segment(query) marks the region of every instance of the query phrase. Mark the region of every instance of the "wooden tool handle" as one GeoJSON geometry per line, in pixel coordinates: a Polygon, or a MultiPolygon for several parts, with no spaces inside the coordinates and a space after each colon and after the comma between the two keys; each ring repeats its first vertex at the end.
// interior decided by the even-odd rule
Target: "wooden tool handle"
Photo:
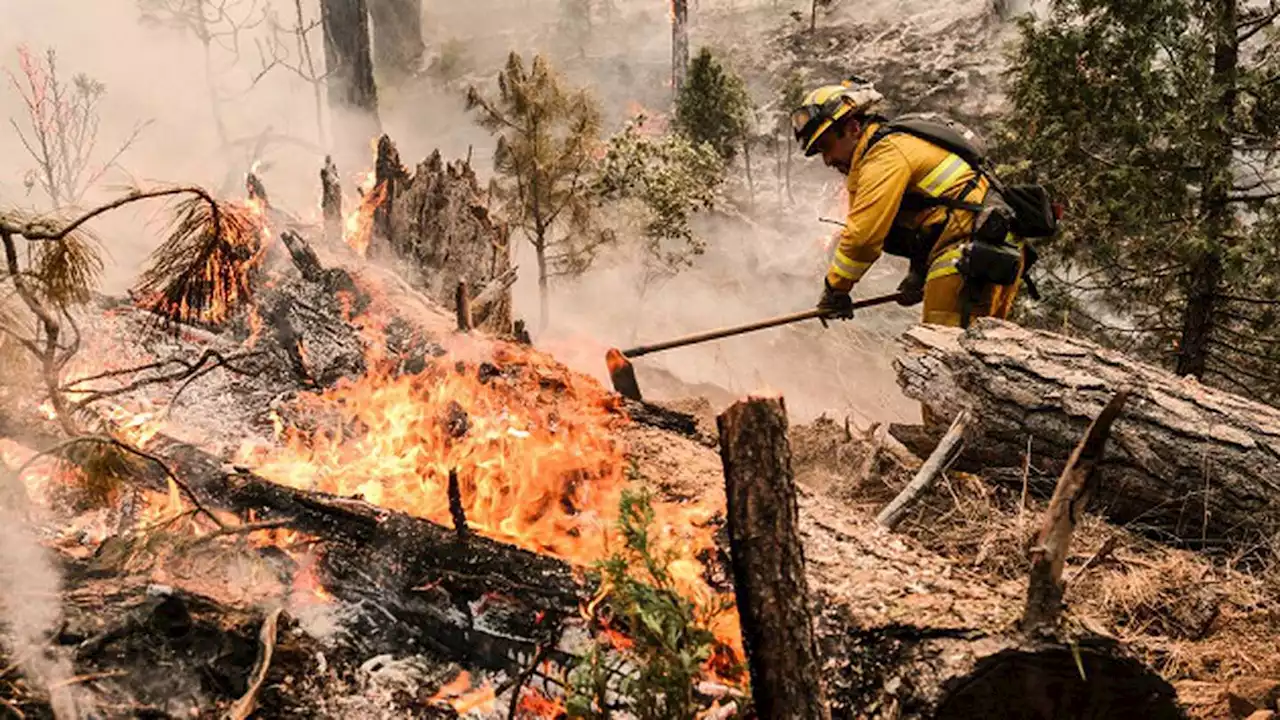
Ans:
{"type": "MultiPolygon", "coordinates": [[[[627,358],[634,358],[661,351],[686,346],[788,324],[828,316],[826,312],[816,309],[805,311],[746,324],[686,336],[658,343],[637,347],[622,351],[622,355],[627,358]]],[[[897,301],[901,296],[900,292],[892,294],[859,300],[852,304],[853,309],[870,307],[897,301]]]]}

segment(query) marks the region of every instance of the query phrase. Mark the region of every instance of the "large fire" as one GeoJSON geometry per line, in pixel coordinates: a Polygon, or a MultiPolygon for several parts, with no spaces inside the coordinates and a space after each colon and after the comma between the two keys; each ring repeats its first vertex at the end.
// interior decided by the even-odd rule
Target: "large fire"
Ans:
{"type": "MultiPolygon", "coordinates": [[[[361,497],[371,503],[447,525],[452,524],[450,478],[452,473],[466,524],[472,531],[586,568],[605,558],[622,543],[613,531],[622,493],[631,481],[630,464],[618,430],[629,421],[618,410],[619,399],[590,378],[573,373],[547,355],[531,348],[463,334],[445,340],[446,355],[429,360],[417,373],[396,374],[381,333],[391,315],[386,300],[377,300],[373,312],[352,320],[366,332],[368,373],[321,391],[305,393],[272,417],[276,442],[244,445],[234,461],[283,486],[361,497]]],[[[681,592],[704,607],[716,604],[717,596],[704,579],[698,556],[714,547],[710,521],[718,507],[713,503],[655,503],[658,543],[680,551],[669,569],[681,592]]],[[[163,410],[134,405],[106,407],[106,418],[121,439],[141,449],[172,419],[163,410]]],[[[362,256],[368,245],[373,211],[384,199],[385,187],[369,188],[359,208],[348,216],[345,240],[362,256]]],[[[191,516],[175,486],[167,494],[150,495],[143,525],[191,516]]],[[[460,709],[492,703],[494,691],[462,677],[440,694],[460,709]]],[[[737,617],[733,611],[715,616],[712,629],[736,661],[742,657],[737,617]]],[[[317,602],[331,600],[305,561],[293,589],[317,602]]],[[[269,233],[266,203],[251,197],[246,210],[265,239],[269,233]]],[[[289,530],[255,532],[253,544],[291,545],[296,538],[289,530]]],[[[522,700],[522,710],[533,715],[557,707],[554,701],[530,694],[522,700]]],[[[114,356],[122,366],[136,359],[109,352],[94,355],[99,374],[114,356]]],[[[722,668],[726,659],[722,652],[707,665],[711,674],[722,668]]],[[[51,483],[49,472],[28,473],[32,482],[51,483]]]]}
{"type": "Polygon", "coordinates": [[[298,409],[317,421],[314,429],[282,424],[278,448],[249,447],[237,459],[269,479],[289,486],[347,496],[360,495],[369,502],[447,524],[451,522],[448,491],[449,472],[456,471],[468,525],[482,534],[579,563],[604,557],[604,533],[625,482],[623,451],[614,436],[619,417],[608,410],[609,396],[597,387],[571,382],[568,373],[535,351],[516,352],[497,344],[493,365],[450,361],[432,365],[418,374],[395,377],[378,369],[356,381],[346,381],[322,393],[302,396],[298,409]]]}

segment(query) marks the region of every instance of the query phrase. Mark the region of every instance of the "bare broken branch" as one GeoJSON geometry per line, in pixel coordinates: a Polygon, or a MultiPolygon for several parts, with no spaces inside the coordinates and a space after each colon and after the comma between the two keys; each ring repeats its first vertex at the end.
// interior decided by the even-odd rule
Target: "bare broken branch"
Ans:
{"type": "Polygon", "coordinates": [[[1052,625],[1060,617],[1064,588],[1062,576],[1072,534],[1097,483],[1099,466],[1104,454],[1111,427],[1128,400],[1130,390],[1122,389],[1116,393],[1092,423],[1062,472],[1046,513],[1036,544],[1031,551],[1031,571],[1026,606],[1021,625],[1023,631],[1030,632],[1052,625]]]}

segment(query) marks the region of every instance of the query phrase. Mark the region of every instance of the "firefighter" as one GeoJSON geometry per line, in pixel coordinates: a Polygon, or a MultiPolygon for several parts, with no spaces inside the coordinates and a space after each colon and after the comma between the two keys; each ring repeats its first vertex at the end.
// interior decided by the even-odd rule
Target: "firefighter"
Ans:
{"type": "MultiPolygon", "coordinates": [[[[797,139],[807,156],[821,155],[825,164],[845,175],[849,201],[847,221],[829,267],[818,307],[834,318],[852,318],[851,290],[883,252],[911,258],[911,269],[898,288],[905,296],[898,302],[908,306],[923,302],[922,322],[937,325],[966,326],[972,316],[1006,317],[1011,311],[1025,262],[1021,244],[1001,229],[1000,236],[1011,240],[995,259],[1008,265],[999,276],[968,271],[972,241],[978,222],[990,186],[988,178],[956,154],[913,133],[890,131],[889,120],[875,113],[883,99],[872,84],[854,77],[842,84],[825,86],[811,91],[791,117],[797,139]],[[991,277],[1000,277],[1009,284],[993,284],[991,277]]],[[[984,254],[1001,244],[980,246],[984,254]]]]}

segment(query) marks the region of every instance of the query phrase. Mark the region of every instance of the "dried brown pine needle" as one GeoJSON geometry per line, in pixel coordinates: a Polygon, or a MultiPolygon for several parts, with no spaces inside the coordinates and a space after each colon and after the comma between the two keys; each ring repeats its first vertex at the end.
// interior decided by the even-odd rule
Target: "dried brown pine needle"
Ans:
{"type": "Polygon", "coordinates": [[[176,217],[167,239],[153,254],[151,264],[142,275],[137,290],[144,302],[166,322],[198,322],[217,325],[225,321],[235,308],[252,297],[252,275],[262,256],[262,225],[250,209],[228,203],[214,203],[200,196],[180,201],[176,209],[176,217]]]}
{"type": "Polygon", "coordinates": [[[31,271],[37,281],[37,288],[42,300],[52,305],[64,307],[83,303],[89,300],[103,269],[103,264],[96,242],[92,236],[83,231],[70,233],[58,240],[30,241],[34,248],[31,271]]]}

